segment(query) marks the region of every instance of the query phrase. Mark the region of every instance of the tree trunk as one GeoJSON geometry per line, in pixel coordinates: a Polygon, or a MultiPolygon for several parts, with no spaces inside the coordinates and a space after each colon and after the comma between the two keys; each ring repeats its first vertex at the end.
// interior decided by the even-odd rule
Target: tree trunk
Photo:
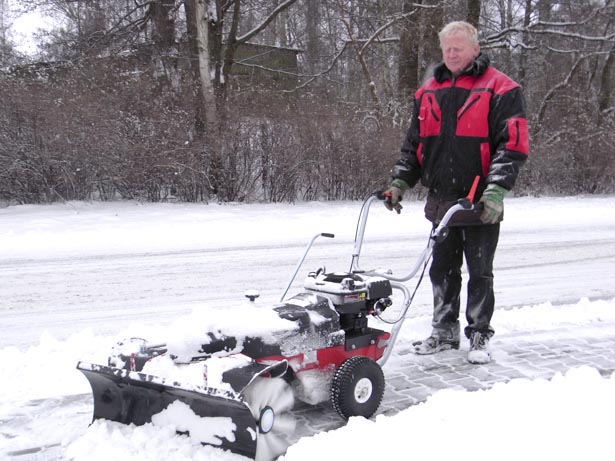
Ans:
{"type": "Polygon", "coordinates": [[[313,74],[317,72],[321,50],[321,40],[319,30],[320,19],[319,6],[319,2],[315,1],[308,1],[306,7],[307,8],[306,15],[306,32],[307,38],[305,58],[306,56],[306,65],[308,73],[313,74]]]}
{"type": "Polygon", "coordinates": [[[467,22],[468,22],[478,28],[479,26],[481,7],[481,0],[467,0],[467,22]]]}
{"type": "Polygon", "coordinates": [[[150,12],[152,19],[152,39],[154,50],[153,56],[155,77],[164,79],[173,90],[178,92],[180,88],[180,77],[177,65],[177,50],[175,42],[175,22],[171,14],[174,7],[174,0],[155,0],[150,3],[150,12]]]}
{"type": "MultiPolygon", "coordinates": [[[[520,53],[519,61],[518,78],[520,85],[524,87],[526,82],[527,69],[527,65],[528,58],[527,53],[520,53]]],[[[532,0],[526,0],[525,12],[524,19],[524,27],[527,28],[530,24],[531,20],[532,8],[532,0]]],[[[526,44],[530,38],[528,32],[523,32],[522,37],[523,43],[526,44]]]]}
{"type": "MultiPolygon", "coordinates": [[[[416,16],[408,16],[401,22],[400,39],[400,53],[398,63],[398,94],[405,100],[411,100],[414,92],[418,87],[418,56],[416,44],[416,32],[417,28],[415,24],[416,16]]],[[[407,13],[411,11],[413,7],[413,0],[404,0],[402,9],[402,13],[407,13]]]]}
{"type": "Polygon", "coordinates": [[[199,80],[201,91],[201,98],[206,129],[206,133],[209,139],[216,139],[218,132],[218,119],[215,90],[211,75],[209,44],[210,8],[211,7],[210,0],[196,0],[196,40],[198,51],[198,58],[199,80]]]}
{"type": "Polygon", "coordinates": [[[195,52],[197,59],[193,59],[192,72],[196,80],[196,86],[199,90],[196,96],[196,125],[197,133],[204,143],[204,149],[202,153],[202,167],[208,182],[207,187],[209,193],[217,195],[223,182],[223,174],[220,161],[221,155],[221,127],[217,104],[216,91],[213,79],[215,73],[212,68],[211,63],[210,43],[212,24],[217,22],[215,0],[185,0],[185,6],[188,34],[192,41],[191,49],[195,52]]]}
{"type": "Polygon", "coordinates": [[[5,5],[6,0],[0,0],[0,66],[4,66],[7,60],[7,52],[9,49],[7,37],[7,33],[6,18],[7,9],[5,5]]]}
{"type": "Polygon", "coordinates": [[[551,20],[551,11],[553,0],[538,0],[536,7],[538,11],[538,17],[539,21],[548,22],[551,20]]]}
{"type": "Polygon", "coordinates": [[[431,68],[440,61],[442,57],[439,40],[439,32],[443,26],[443,11],[438,0],[422,0],[422,4],[430,6],[435,6],[435,8],[426,9],[420,14],[421,28],[418,56],[419,72],[418,76],[419,82],[425,79],[431,68]]]}
{"type": "Polygon", "coordinates": [[[224,53],[223,70],[221,78],[220,92],[219,96],[222,100],[226,98],[226,91],[231,70],[235,60],[235,56],[239,43],[237,39],[241,14],[241,0],[234,0],[234,5],[230,28],[229,32],[226,39],[226,44],[224,53]]]}
{"type": "Polygon", "coordinates": [[[614,80],[615,70],[615,50],[611,50],[607,58],[603,69],[598,103],[599,105],[599,122],[601,124],[611,104],[612,98],[615,91],[615,84],[614,80]]]}
{"type": "Polygon", "coordinates": [[[202,95],[200,80],[200,69],[198,63],[198,59],[199,53],[197,37],[198,33],[197,26],[197,21],[196,0],[184,0],[184,6],[186,18],[186,24],[189,47],[189,60],[192,79],[194,87],[195,115],[195,129],[197,136],[203,136],[205,129],[206,119],[202,95]]]}

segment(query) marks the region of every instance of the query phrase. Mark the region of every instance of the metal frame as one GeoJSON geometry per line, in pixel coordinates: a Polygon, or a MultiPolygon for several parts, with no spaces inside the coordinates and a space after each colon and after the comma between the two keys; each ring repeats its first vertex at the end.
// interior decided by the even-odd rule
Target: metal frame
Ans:
{"type": "MultiPolygon", "coordinates": [[[[439,241],[445,239],[448,233],[448,225],[454,215],[460,211],[469,211],[481,209],[478,205],[473,204],[469,199],[461,199],[446,212],[442,219],[432,231],[426,247],[419,256],[414,265],[407,274],[400,276],[394,276],[390,270],[375,269],[365,270],[361,268],[359,262],[364,240],[367,221],[371,205],[376,201],[382,201],[387,198],[380,193],[375,193],[364,202],[358,219],[357,233],[355,239],[350,268],[350,273],[358,273],[369,276],[379,276],[389,280],[393,289],[402,292],[403,300],[399,319],[393,324],[384,354],[378,361],[379,365],[384,366],[390,355],[404,321],[412,300],[412,295],[409,289],[404,283],[415,277],[431,257],[434,245],[439,241]]],[[[319,233],[312,238],[299,261],[291,278],[279,302],[283,301],[306,257],[317,238],[321,237],[334,238],[334,234],[326,233],[319,233]]]]}

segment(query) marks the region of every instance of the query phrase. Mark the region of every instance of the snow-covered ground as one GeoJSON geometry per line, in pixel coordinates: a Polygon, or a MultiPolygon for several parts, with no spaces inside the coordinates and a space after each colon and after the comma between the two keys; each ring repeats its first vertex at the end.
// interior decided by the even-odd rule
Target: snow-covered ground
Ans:
{"type": "MultiPolygon", "coordinates": [[[[290,292],[299,290],[304,273],[325,264],[328,270],[348,270],[360,202],[265,205],[140,204],[131,202],[8,207],[0,210],[0,315],[0,455],[37,446],[61,443],[65,458],[84,460],[228,460],[244,458],[210,447],[203,447],[165,427],[128,427],[100,421],[89,427],[92,405],[87,381],[74,367],[79,359],[105,364],[107,353],[116,339],[137,333],[149,337],[162,336],[179,315],[240,308],[244,291],[251,288],[260,290],[260,306],[278,301],[307,243],[317,232],[335,232],[335,239],[318,239],[290,292]]],[[[294,461],[338,454],[354,459],[425,457],[467,459],[474,457],[576,459],[586,457],[609,458],[610,417],[615,411],[615,377],[604,378],[595,370],[584,366],[549,380],[516,380],[482,392],[440,391],[424,403],[392,416],[379,416],[372,420],[352,419],[344,428],[303,439],[289,449],[285,459],[294,461]]],[[[615,197],[581,197],[577,198],[509,198],[496,261],[495,357],[497,361],[497,333],[557,330],[558,326],[615,322],[615,197]]],[[[372,210],[361,261],[363,267],[385,267],[405,273],[426,243],[430,225],[422,218],[422,204],[408,201],[400,217],[379,207],[372,210]]],[[[431,297],[427,280],[419,290],[399,341],[409,341],[428,332],[431,297]]],[[[237,317],[237,328],[245,328],[252,319],[237,317]]]]}

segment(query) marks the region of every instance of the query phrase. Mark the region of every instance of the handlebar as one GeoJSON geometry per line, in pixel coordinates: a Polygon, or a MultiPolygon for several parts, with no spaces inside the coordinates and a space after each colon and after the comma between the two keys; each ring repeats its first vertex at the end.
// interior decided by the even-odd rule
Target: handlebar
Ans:
{"type": "MultiPolygon", "coordinates": [[[[448,218],[447,221],[448,222],[454,213],[461,210],[468,211],[481,212],[483,209],[483,203],[474,203],[467,197],[458,199],[457,203],[450,209],[454,208],[455,209],[448,218]]],[[[373,193],[372,196],[379,200],[384,201],[390,200],[390,195],[386,194],[386,191],[382,190],[378,190],[373,193]]],[[[446,216],[442,220],[443,222],[446,217],[446,216]]]]}
{"type": "MultiPolygon", "coordinates": [[[[460,205],[462,210],[471,211],[482,211],[483,207],[482,203],[475,204],[473,203],[480,180],[480,176],[476,175],[474,179],[467,196],[464,198],[458,200],[457,205],[460,205]]],[[[389,201],[390,204],[391,194],[387,194],[386,191],[380,190],[373,193],[372,195],[378,199],[384,201],[389,201]]],[[[397,209],[398,215],[401,210],[401,205],[399,205],[399,209],[397,209]]],[[[401,201],[403,197],[399,197],[399,201],[401,201]]],[[[454,213],[459,210],[459,207],[454,213]]],[[[452,217],[452,215],[448,218],[452,217]]]]}
{"type": "Polygon", "coordinates": [[[458,200],[456,204],[449,208],[433,232],[432,237],[438,242],[446,238],[448,230],[448,225],[455,214],[461,211],[468,211],[476,213],[481,213],[485,205],[481,202],[477,203],[472,203],[468,198],[463,198],[458,200]]]}
{"type": "Polygon", "coordinates": [[[383,191],[376,191],[365,202],[360,215],[351,264],[350,271],[361,272],[383,276],[392,281],[404,282],[411,279],[420,269],[425,261],[429,259],[434,244],[445,239],[448,234],[448,227],[449,223],[455,214],[460,211],[481,212],[484,204],[480,203],[474,204],[467,198],[458,199],[458,202],[449,209],[433,231],[428,246],[424,250],[409,273],[398,277],[394,276],[388,272],[384,273],[378,270],[365,270],[360,267],[359,262],[370,204],[377,200],[383,201],[387,199],[383,191]]]}
{"type": "Polygon", "coordinates": [[[328,233],[322,232],[324,233],[319,233],[313,236],[313,237],[307,246],[295,269],[295,270],[285,290],[280,299],[282,303],[291,286],[295,278],[307,255],[310,250],[316,239],[320,237],[329,238],[335,238],[335,235],[332,233],[328,233]]]}

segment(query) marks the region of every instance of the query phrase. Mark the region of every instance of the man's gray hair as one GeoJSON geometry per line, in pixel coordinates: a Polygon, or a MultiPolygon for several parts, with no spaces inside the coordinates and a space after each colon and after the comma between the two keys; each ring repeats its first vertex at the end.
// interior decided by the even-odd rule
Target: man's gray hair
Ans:
{"type": "Polygon", "coordinates": [[[442,43],[442,39],[448,36],[458,32],[464,32],[466,35],[470,44],[475,45],[479,45],[478,38],[478,32],[476,28],[471,24],[465,21],[456,21],[448,23],[439,33],[439,38],[442,43]]]}

